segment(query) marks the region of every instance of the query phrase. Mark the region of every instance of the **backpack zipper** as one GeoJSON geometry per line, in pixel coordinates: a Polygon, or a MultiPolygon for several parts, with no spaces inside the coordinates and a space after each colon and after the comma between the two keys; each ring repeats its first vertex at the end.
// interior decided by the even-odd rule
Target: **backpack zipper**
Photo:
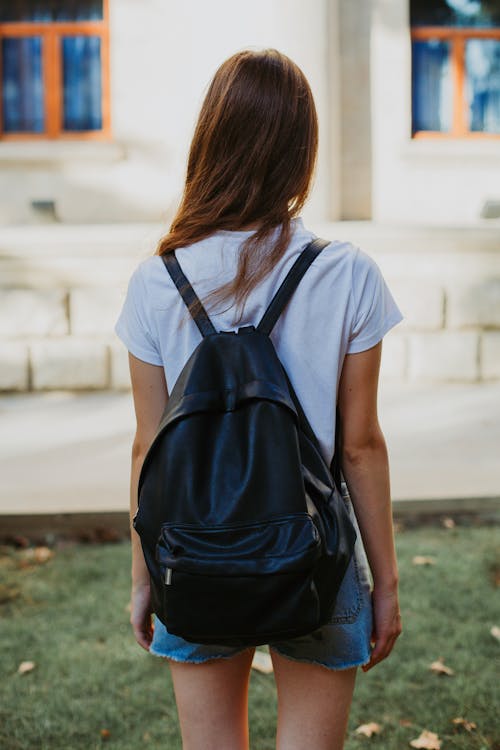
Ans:
{"type": "Polygon", "coordinates": [[[172,568],[167,568],[165,572],[165,576],[164,581],[166,585],[171,585],[172,577],[172,568]]]}
{"type": "Polygon", "coordinates": [[[312,524],[315,524],[310,514],[306,512],[297,512],[295,513],[274,517],[269,519],[246,523],[233,523],[219,524],[208,527],[201,527],[197,524],[191,523],[187,523],[169,522],[162,524],[162,528],[168,529],[171,528],[176,528],[188,530],[198,530],[202,533],[208,533],[236,529],[242,529],[253,528],[265,525],[267,526],[285,524],[292,520],[309,518],[312,524]]]}

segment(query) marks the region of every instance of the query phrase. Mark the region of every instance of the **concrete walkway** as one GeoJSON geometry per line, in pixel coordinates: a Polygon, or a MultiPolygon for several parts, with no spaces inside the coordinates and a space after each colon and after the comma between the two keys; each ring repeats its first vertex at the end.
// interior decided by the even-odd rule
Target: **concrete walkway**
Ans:
{"type": "MultiPolygon", "coordinates": [[[[97,511],[122,511],[128,509],[129,458],[134,426],[134,414],[131,393],[101,392],[80,394],[53,392],[0,396],[0,514],[70,513],[97,511]]],[[[500,497],[500,384],[410,386],[385,382],[380,388],[380,418],[388,443],[391,460],[392,492],[394,500],[451,500],[500,497]]]]}

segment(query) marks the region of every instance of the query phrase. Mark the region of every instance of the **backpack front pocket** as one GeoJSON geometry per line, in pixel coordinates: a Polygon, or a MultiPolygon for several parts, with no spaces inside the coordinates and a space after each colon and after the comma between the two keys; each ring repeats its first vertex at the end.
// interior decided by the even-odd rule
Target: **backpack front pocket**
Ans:
{"type": "Polygon", "coordinates": [[[163,524],[156,550],[156,559],[162,568],[187,572],[200,575],[261,575],[302,570],[314,564],[321,551],[321,543],[318,531],[311,517],[306,512],[255,523],[240,525],[233,524],[210,526],[202,526],[191,524],[163,524]]]}
{"type": "Polygon", "coordinates": [[[319,615],[319,601],[313,578],[314,566],[321,553],[321,541],[316,527],[309,514],[301,513],[252,524],[203,527],[190,524],[164,524],[155,552],[163,577],[163,606],[162,619],[170,632],[199,643],[242,642],[266,643],[271,638],[288,637],[314,629],[319,615]]]}

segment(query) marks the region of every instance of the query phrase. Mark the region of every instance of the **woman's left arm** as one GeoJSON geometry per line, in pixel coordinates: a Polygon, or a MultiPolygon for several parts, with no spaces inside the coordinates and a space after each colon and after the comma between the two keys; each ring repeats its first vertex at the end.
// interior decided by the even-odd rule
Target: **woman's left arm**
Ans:
{"type": "Polygon", "coordinates": [[[140,539],[131,522],[137,510],[138,500],[138,480],[145,456],[156,434],[160,420],[168,400],[168,391],[163,367],[147,363],[137,358],[129,352],[129,364],[136,421],[136,430],[133,442],[131,456],[130,493],[130,527],[132,554],[132,566],[131,573],[132,583],[130,620],[137,642],[148,651],[152,638],[149,573],[143,555],[140,539]]]}

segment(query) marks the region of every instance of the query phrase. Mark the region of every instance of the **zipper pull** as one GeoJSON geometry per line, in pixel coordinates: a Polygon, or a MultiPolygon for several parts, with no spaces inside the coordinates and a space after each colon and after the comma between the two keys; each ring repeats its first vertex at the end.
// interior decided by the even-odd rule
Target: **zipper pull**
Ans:
{"type": "Polygon", "coordinates": [[[172,575],[172,570],[171,568],[167,568],[165,572],[165,576],[164,581],[166,585],[171,585],[172,575]]]}

